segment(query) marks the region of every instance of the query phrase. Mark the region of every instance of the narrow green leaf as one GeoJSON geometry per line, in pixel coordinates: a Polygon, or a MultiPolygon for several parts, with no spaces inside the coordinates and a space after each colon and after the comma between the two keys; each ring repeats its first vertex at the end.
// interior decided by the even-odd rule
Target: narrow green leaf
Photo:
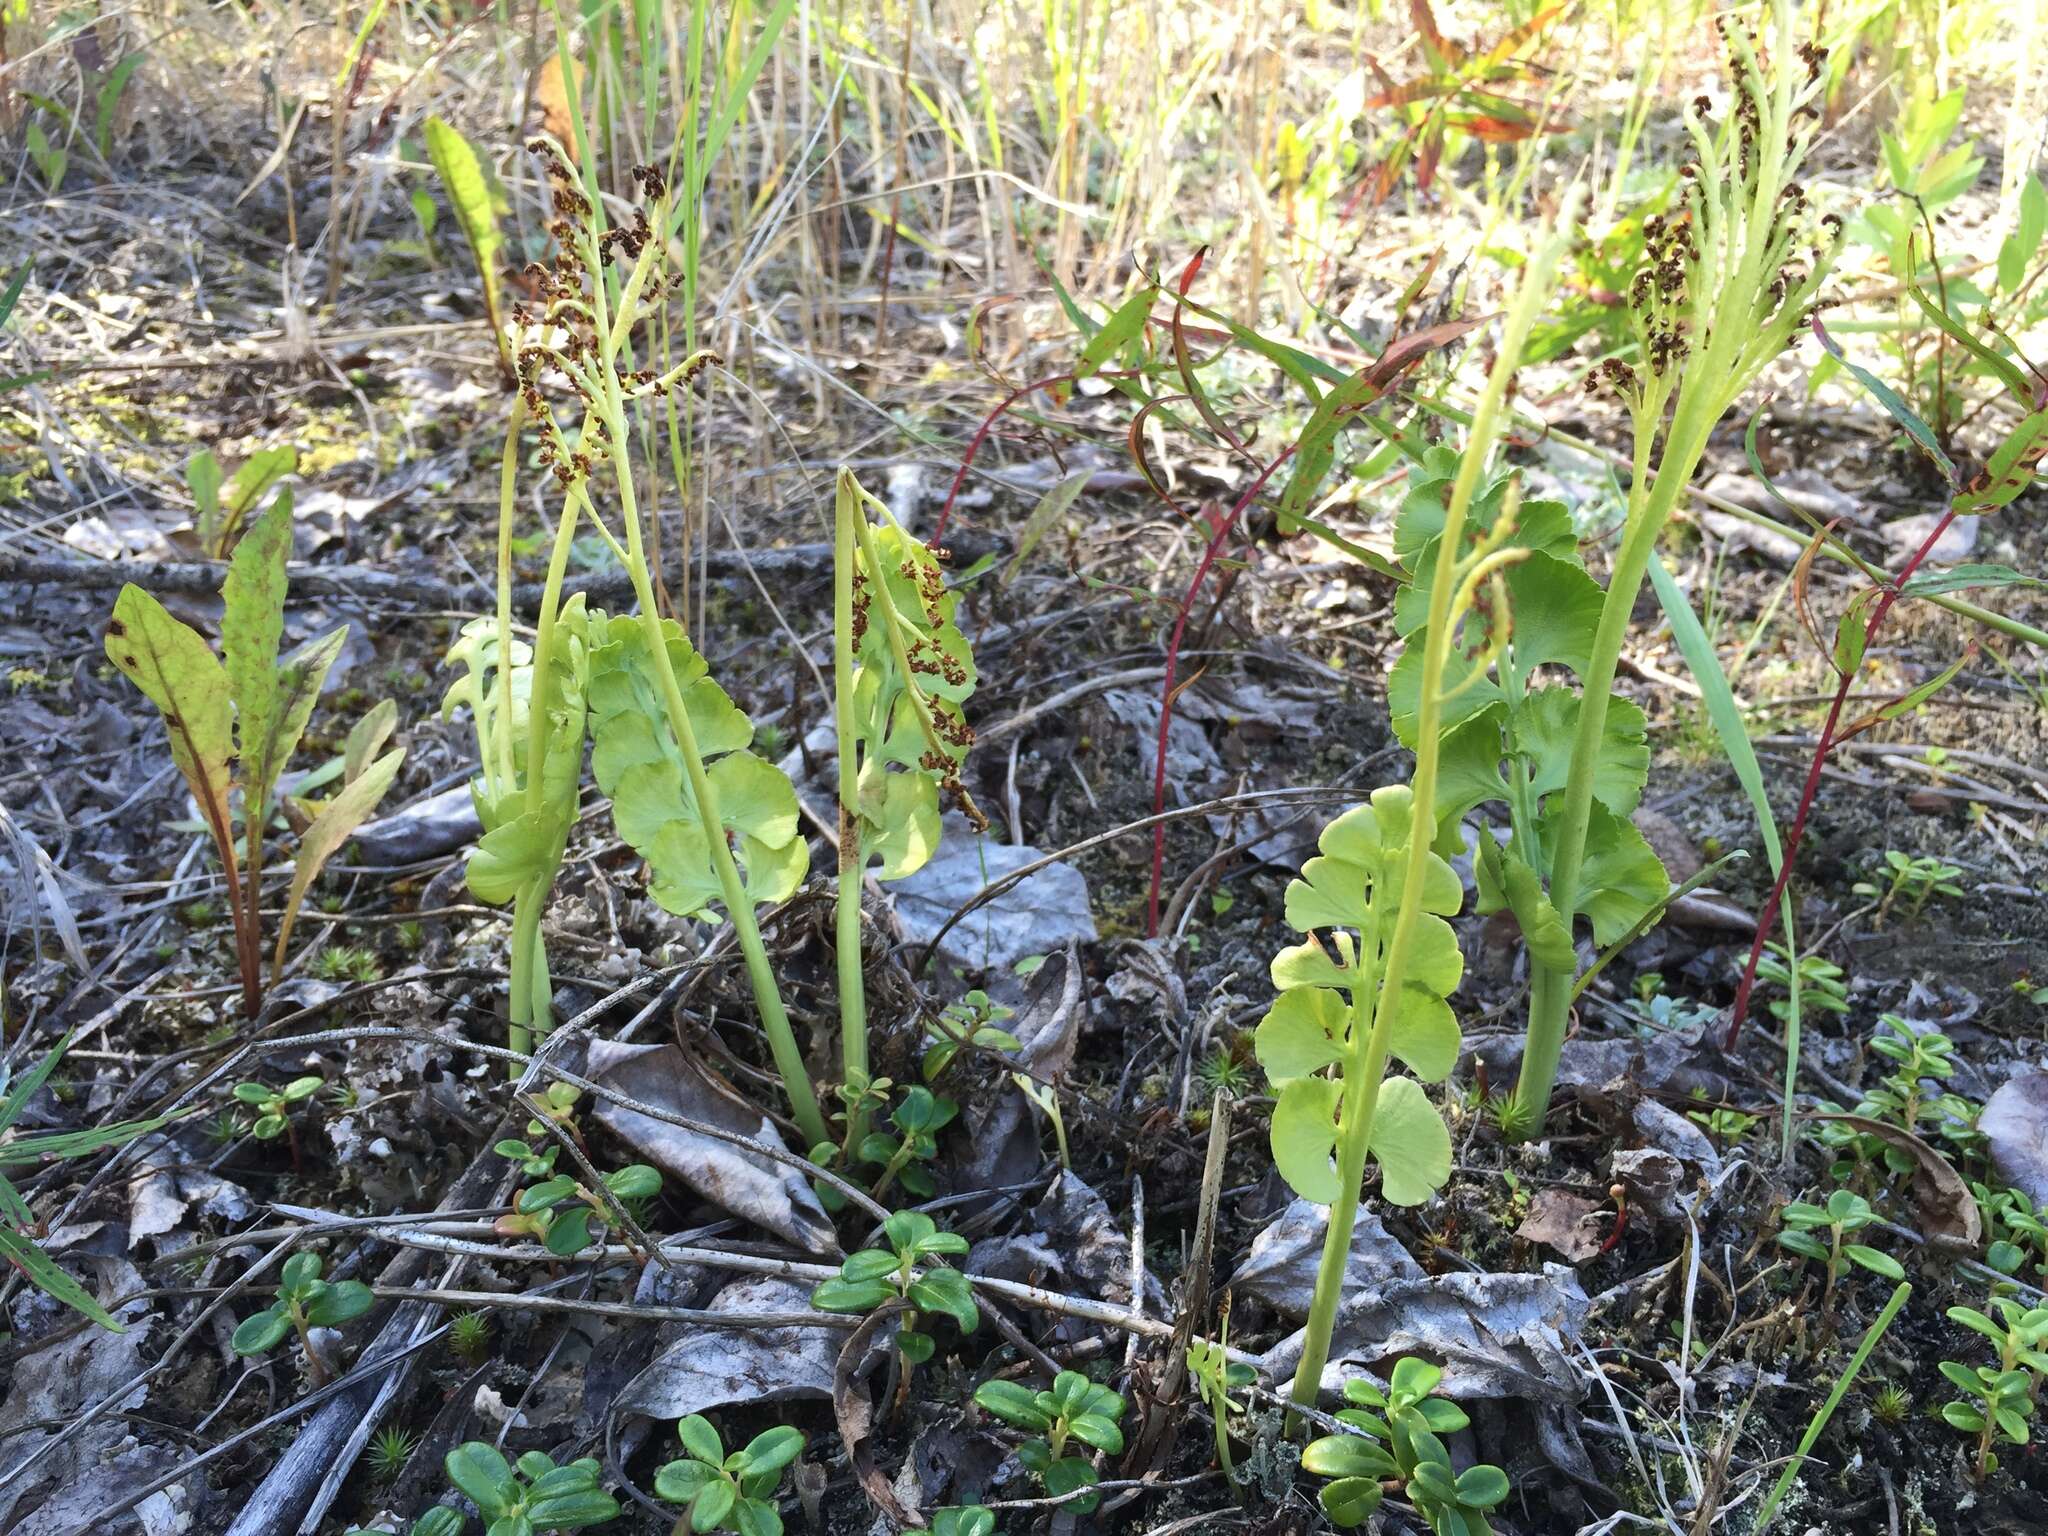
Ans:
{"type": "Polygon", "coordinates": [[[1661,558],[1650,559],[1648,572],[1677,644],[1701,693],[1709,720],[1724,753],[1758,819],[1759,828],[1774,876],[1782,865],[1782,846],[1775,817],[1764,788],[1760,764],[1716,651],[1683,592],[1661,558]]]}
{"type": "Polygon", "coordinates": [[[235,859],[228,798],[234,730],[229,676],[204,640],[143,589],[128,583],[118,595],[106,637],[106,651],[113,664],[148,696],[165,719],[173,759],[192,791],[227,863],[235,859]]]}
{"type": "Polygon", "coordinates": [[[428,155],[447,192],[459,227],[470,247],[481,284],[486,311],[499,354],[502,372],[509,379],[513,373],[513,361],[501,309],[501,294],[497,265],[502,239],[491,190],[475,152],[461,134],[436,114],[425,120],[424,132],[428,155]]]}
{"type": "Polygon", "coordinates": [[[125,1332],[124,1326],[115,1320],[82,1285],[40,1249],[32,1239],[8,1226],[0,1225],[0,1258],[17,1266],[32,1284],[94,1322],[115,1332],[125,1332]]]}
{"type": "Polygon", "coordinates": [[[1849,359],[1819,319],[1811,321],[1812,330],[1826,351],[1854,376],[1942,471],[1951,484],[1956,479],[1956,469],[1931,430],[1897,393],[1876,376],[1849,359]]]}
{"type": "Polygon", "coordinates": [[[1023,564],[1047,534],[1058,525],[1096,474],[1093,468],[1082,470],[1061,480],[1040,499],[1017,534],[1015,549],[998,578],[998,586],[1006,586],[1014,579],[1023,564]]]}
{"type": "Polygon", "coordinates": [[[2048,582],[2000,564],[1964,564],[1938,570],[1917,572],[1900,590],[1903,596],[1926,597],[1979,587],[2005,587],[2048,588],[2048,582]]]}
{"type": "Polygon", "coordinates": [[[1141,334],[1149,318],[1157,291],[1148,285],[1140,289],[1120,305],[1086,344],[1074,372],[1076,382],[1091,376],[1116,357],[1119,352],[1141,334]]]}
{"type": "Polygon", "coordinates": [[[122,58],[102,83],[97,93],[94,143],[103,162],[111,158],[113,125],[121,97],[130,78],[145,57],[141,52],[133,52],[122,58]]]}
{"type": "Polygon", "coordinates": [[[273,972],[281,970],[293,926],[308,889],[324,865],[372,813],[388,789],[406,753],[402,746],[376,760],[336,796],[302,835],[273,958],[273,972]]]}

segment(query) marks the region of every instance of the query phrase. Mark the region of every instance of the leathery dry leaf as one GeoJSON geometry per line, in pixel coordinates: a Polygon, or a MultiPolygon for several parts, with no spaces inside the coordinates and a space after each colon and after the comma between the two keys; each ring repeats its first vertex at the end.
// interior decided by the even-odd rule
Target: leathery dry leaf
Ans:
{"type": "Polygon", "coordinates": [[[1550,1247],[1572,1263],[1581,1263],[1599,1254],[1612,1218],[1599,1202],[1557,1187],[1539,1190],[1531,1201],[1529,1212],[1514,1234],[1517,1238],[1550,1247]]]}
{"type": "Polygon", "coordinates": [[[2037,1209],[2048,1204],[2048,1071],[2028,1070],[2016,1072],[1990,1095],[1979,1118],[1978,1128],[1985,1137],[1993,1166],[2003,1180],[2026,1195],[2037,1209]]]}
{"type": "MultiPolygon", "coordinates": [[[[597,1121],[629,1144],[645,1160],[688,1185],[702,1197],[814,1254],[835,1256],[839,1251],[834,1229],[807,1182],[792,1166],[753,1154],[729,1142],[656,1119],[605,1099],[592,1110],[597,1121]]],[[[778,1132],[765,1117],[747,1113],[718,1091],[679,1048],[595,1041],[589,1047],[587,1074],[594,1080],[633,1098],[686,1118],[733,1131],[770,1146],[783,1146],[778,1132]]]]}
{"type": "Polygon", "coordinates": [[[1860,1133],[1872,1135],[1907,1153],[1915,1162],[1911,1193],[1921,1232],[1933,1244],[1948,1251],[1976,1255],[1983,1246],[1983,1219],[1968,1185],[1937,1149],[1926,1141],[1884,1121],[1853,1114],[1831,1114],[1812,1117],[1844,1124],[1860,1133]]]}

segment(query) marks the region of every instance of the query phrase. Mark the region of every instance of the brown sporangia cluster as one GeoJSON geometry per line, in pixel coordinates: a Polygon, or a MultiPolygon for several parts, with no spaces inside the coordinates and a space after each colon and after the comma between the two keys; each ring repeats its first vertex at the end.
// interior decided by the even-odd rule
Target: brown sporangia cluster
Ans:
{"type": "MultiPolygon", "coordinates": [[[[555,340],[527,342],[516,353],[518,381],[528,414],[543,430],[539,458],[565,491],[590,476],[594,451],[610,447],[610,433],[603,414],[592,412],[591,370],[609,365],[624,396],[658,389],[686,388],[714,358],[707,352],[696,357],[678,374],[666,381],[652,369],[629,369],[605,361],[605,339],[599,333],[591,300],[593,277],[585,252],[594,249],[598,266],[633,266],[657,237],[644,206],[635,210],[632,224],[605,230],[592,247],[585,237],[594,211],[571,164],[553,139],[534,138],[526,147],[542,161],[550,187],[552,217],[547,229],[557,249],[551,262],[531,262],[524,271],[539,296],[538,307],[522,302],[513,306],[513,320],[524,330],[555,334],[555,340]],[[557,425],[540,388],[541,376],[552,368],[585,405],[583,446],[571,448],[557,425]]],[[[657,167],[642,164],[631,172],[648,205],[660,206],[668,196],[665,178],[657,167]]],[[[658,268],[647,273],[638,301],[655,303],[670,290],[666,277],[658,268]]]]}
{"type": "MultiPolygon", "coordinates": [[[[1627,302],[1636,315],[1643,344],[1636,366],[1611,357],[1595,368],[1586,383],[1589,391],[1609,391],[1627,401],[1640,400],[1651,379],[1672,379],[1696,345],[1706,345],[1711,336],[1693,334],[1693,297],[1706,285],[1725,285],[1732,276],[1709,264],[1701,242],[1718,233],[1705,225],[1712,205],[1702,187],[1703,168],[1696,159],[1681,166],[1683,204],[1677,211],[1645,219],[1643,260],[1629,288],[1627,302]]],[[[1737,318],[1747,331],[1762,331],[1783,320],[1787,303],[1804,291],[1810,270],[1793,252],[1801,249],[1816,266],[1841,235],[1842,221],[1831,213],[1813,222],[1804,189],[1795,181],[1780,190],[1765,248],[1779,253],[1779,263],[1757,294],[1755,313],[1737,318]]],[[[1753,31],[1745,32],[1738,47],[1727,17],[1718,21],[1735,84],[1732,109],[1736,158],[1722,190],[1722,207],[1755,199],[1762,128],[1760,103],[1769,89],[1754,67],[1759,39],[1753,31]]],[[[1827,51],[1807,42],[1799,48],[1809,93],[1822,78],[1827,51]]],[[[1702,123],[1712,115],[1712,101],[1702,93],[1693,100],[1688,111],[1702,123]]],[[[1819,119],[1812,101],[1798,106],[1794,118],[1819,119]]]]}
{"type": "MultiPolygon", "coordinates": [[[[969,678],[963,664],[928,635],[912,633],[904,646],[911,676],[903,680],[925,700],[925,714],[938,738],[919,757],[918,766],[937,778],[941,792],[953,801],[979,833],[987,830],[989,823],[959,777],[959,768],[976,736],[958,708],[929,694],[919,683],[919,677],[937,677],[953,688],[964,685],[969,678]]],[[[916,586],[927,623],[936,625],[944,595],[943,578],[937,567],[906,559],[899,568],[901,575],[916,586]]],[[[867,571],[855,562],[849,641],[858,655],[869,627],[872,595],[867,571]]]]}

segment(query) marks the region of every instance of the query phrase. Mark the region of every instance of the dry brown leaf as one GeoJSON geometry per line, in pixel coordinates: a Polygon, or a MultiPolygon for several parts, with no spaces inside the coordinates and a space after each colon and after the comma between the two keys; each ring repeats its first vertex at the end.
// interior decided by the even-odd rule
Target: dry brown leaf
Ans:
{"type": "Polygon", "coordinates": [[[1934,1247],[1975,1256],[1983,1247],[1982,1217],[1970,1188],[1939,1151],[1920,1138],[1886,1122],[1855,1114],[1815,1114],[1811,1118],[1841,1123],[1861,1133],[1872,1135],[1912,1156],[1915,1166],[1911,1192],[1921,1232],[1934,1247]]]}
{"type": "Polygon", "coordinates": [[[549,55],[536,70],[532,82],[532,97],[541,109],[543,130],[558,141],[573,164],[577,158],[576,134],[565,84],[560,52],[549,55]]]}
{"type": "Polygon", "coordinates": [[[1559,1188],[1546,1188],[1534,1195],[1528,1214],[1515,1233],[1516,1238],[1551,1247],[1572,1263],[1581,1263],[1597,1255],[1605,1239],[1605,1231],[1611,1220],[1601,1203],[1559,1188]]]}

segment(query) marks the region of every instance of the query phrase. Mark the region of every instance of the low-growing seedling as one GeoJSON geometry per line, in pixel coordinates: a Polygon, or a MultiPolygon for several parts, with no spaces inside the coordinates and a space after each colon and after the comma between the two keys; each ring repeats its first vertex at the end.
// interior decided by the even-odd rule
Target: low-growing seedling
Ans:
{"type": "MultiPolygon", "coordinates": [[[[854,1150],[852,1162],[875,1168],[871,1193],[879,1201],[897,1181],[918,1200],[932,1199],[937,1190],[926,1164],[937,1157],[937,1134],[957,1117],[957,1104],[922,1085],[912,1085],[890,1117],[897,1132],[869,1131],[854,1150]]],[[[849,1116],[867,1117],[857,1099],[866,1101],[867,1111],[886,1103],[893,1082],[886,1078],[872,1078],[860,1094],[841,1088],[849,1116]]],[[[812,1187],[826,1209],[835,1213],[845,1208],[846,1198],[834,1185],[818,1179],[812,1187]]],[[[811,1161],[820,1167],[833,1168],[845,1162],[841,1148],[829,1141],[811,1149],[811,1161]]]]}
{"type": "Polygon", "coordinates": [[[1745,1138],[1758,1122],[1759,1116],[1726,1107],[1718,1107],[1711,1110],[1687,1110],[1687,1118],[1699,1125],[1723,1148],[1731,1147],[1745,1138]]]}
{"type": "Polygon", "coordinates": [[[1215,1343],[1196,1337],[1188,1345],[1187,1366],[1201,1399],[1211,1415],[1218,1465],[1231,1482],[1236,1482],[1227,1426],[1230,1415],[1247,1412],[1248,1402],[1234,1399],[1231,1394],[1252,1385],[1257,1380],[1257,1371],[1251,1366],[1230,1361],[1227,1344],[1227,1312],[1224,1337],[1215,1343]]]}
{"type": "Polygon", "coordinates": [[[1413,1356],[1396,1363],[1386,1392],[1360,1377],[1346,1382],[1344,1395],[1350,1405],[1336,1417],[1363,1433],[1326,1436],[1310,1442],[1303,1452],[1302,1467],[1316,1475],[1335,1479],[1320,1491],[1319,1502],[1334,1524],[1346,1528],[1362,1524],[1379,1506],[1390,1482],[1396,1485],[1438,1536],[1491,1536],[1486,1512],[1504,1501],[1511,1487],[1501,1468],[1483,1463],[1455,1473],[1441,1436],[1466,1428],[1469,1416],[1449,1399],[1433,1395],[1443,1375],[1439,1368],[1413,1356]]]}
{"type": "MultiPolygon", "coordinates": [[[[123,586],[108,626],[105,649],[112,663],[147,695],[165,719],[172,757],[191,790],[224,867],[246,1017],[259,1014],[263,993],[260,899],[265,841],[279,778],[301,739],[330,667],[347,637],[344,625],[279,658],[293,517],[291,495],[284,491],[237,543],[223,584],[222,655],[139,586],[123,586]]],[[[303,829],[271,961],[272,983],[282,970],[292,929],[313,879],[382,800],[405,756],[402,746],[376,757],[351,751],[346,785],[303,829]]]]}
{"type": "Polygon", "coordinates": [[[883,1199],[893,1183],[900,1182],[906,1191],[919,1200],[930,1200],[937,1190],[926,1165],[937,1157],[936,1137],[957,1116],[958,1107],[952,1100],[933,1093],[920,1084],[909,1088],[890,1118],[898,1134],[872,1132],[863,1139],[858,1150],[863,1162],[880,1165],[882,1171],[870,1191],[874,1199],[883,1199]]]}
{"type": "Polygon", "coordinates": [[[825,1311],[864,1313],[898,1297],[910,1306],[899,1323],[897,1348],[909,1366],[931,1359],[937,1342],[919,1328],[921,1313],[934,1312],[951,1317],[965,1334],[977,1329],[980,1316],[966,1275],[938,1264],[919,1265],[940,1256],[966,1254],[969,1246],[964,1236],[939,1230],[931,1218],[918,1211],[901,1211],[885,1220],[881,1234],[887,1246],[865,1249],[846,1258],[837,1277],[820,1283],[812,1292],[813,1305],[825,1311]]]}
{"type": "Polygon", "coordinates": [[[1973,1181],[1971,1187],[1983,1221],[1987,1244],[1984,1263],[2003,1275],[2017,1275],[2031,1261],[2037,1276],[2048,1276],[2048,1221],[2021,1190],[1992,1187],[1973,1181]]]}
{"type": "Polygon", "coordinates": [[[1945,1360],[1938,1366],[1944,1377],[1966,1395],[1942,1405],[1941,1417],[1953,1427],[1978,1436],[1975,1473],[1980,1482],[1998,1468],[1994,1447],[2001,1443],[2026,1445],[2030,1439],[2029,1422],[2036,1408],[2039,1376],[2048,1372],[2048,1355],[2042,1348],[2048,1341],[2048,1308],[2028,1308],[2008,1297],[1996,1296],[1990,1302],[2000,1319],[1961,1305],[1947,1310],[1948,1319],[1990,1340],[1999,1350],[1997,1365],[1973,1367],[1945,1360]]]}
{"type": "MultiPolygon", "coordinates": [[[[579,1252],[615,1221],[612,1203],[568,1173],[551,1173],[539,1183],[519,1191],[511,1212],[498,1218],[494,1228],[501,1237],[531,1236],[538,1239],[549,1252],[565,1258],[579,1252]]],[[[621,1203],[649,1199],[661,1190],[661,1174],[650,1165],[634,1164],[602,1175],[609,1196],[621,1203]]],[[[552,1169],[554,1147],[535,1157],[524,1142],[500,1142],[494,1150],[521,1160],[524,1170],[552,1169]]]]}
{"type": "MultiPolygon", "coordinates": [[[[1896,1016],[1887,1014],[1878,1019],[1879,1031],[1869,1042],[1871,1050],[1894,1065],[1879,1085],[1858,1105],[1857,1114],[1888,1120],[1914,1135],[1925,1136],[1931,1131],[1951,1141],[1967,1143],[1976,1139],[1975,1123],[1981,1107],[1941,1087],[1928,1093],[1926,1081],[1944,1084],[1955,1072],[1953,1040],[1939,1031],[1916,1031],[1896,1016]]],[[[1895,1175],[1912,1172],[1912,1159],[1904,1149],[1885,1144],[1885,1160],[1895,1175]]]]}
{"type": "Polygon", "coordinates": [[[944,1074],[964,1046],[1001,1052],[1019,1050],[1022,1042],[999,1025],[1014,1014],[1014,1009],[992,1002],[985,992],[975,988],[941,1010],[936,1020],[927,1023],[927,1044],[921,1062],[922,1077],[930,1084],[944,1074]]]}
{"type": "MultiPolygon", "coordinates": [[[[1955,1071],[1953,1042],[1939,1031],[1918,1032],[1894,1015],[1881,1015],[1869,1048],[1893,1066],[1854,1108],[1859,1117],[1887,1122],[1919,1138],[1938,1137],[1965,1152],[1975,1151],[1982,1138],[1975,1125],[1982,1107],[1942,1087],[1955,1071]]],[[[1822,1120],[1813,1138],[1836,1156],[1829,1171],[1838,1182],[1853,1181],[1866,1190],[1875,1186],[1879,1172],[1894,1178],[1911,1176],[1917,1164],[1909,1149],[1875,1133],[1838,1121],[1822,1120]]],[[[1840,1115],[1840,1105],[1824,1101],[1821,1107],[1826,1113],[1840,1115]]]]}
{"type": "MultiPolygon", "coordinates": [[[[1817,1009],[1844,1016],[1849,1010],[1846,978],[1842,968],[1814,953],[1800,955],[1798,969],[1799,1006],[1803,1009],[1817,1009]]],[[[1791,991],[1792,978],[1785,947],[1772,941],[1757,967],[1757,979],[1791,991]]],[[[1792,1015],[1789,998],[1774,998],[1767,1004],[1772,1016],[1785,1025],[1792,1015]]]]}
{"type": "MultiPolygon", "coordinates": [[[[1098,1472],[1088,1456],[1066,1454],[1071,1440],[1113,1456],[1121,1453],[1125,1445],[1120,1423],[1126,1405],[1121,1395],[1075,1371],[1063,1370],[1055,1377],[1050,1390],[1035,1390],[1016,1382],[998,1379],[983,1383],[975,1392],[974,1401],[1002,1421],[1035,1434],[1016,1449],[1020,1462],[1038,1475],[1049,1497],[1061,1497],[1099,1482],[1098,1472]]],[[[1078,1515],[1093,1512],[1101,1496],[1092,1493],[1070,1500],[1066,1506],[1078,1515]]]]}
{"type": "Polygon", "coordinates": [[[522,1178],[544,1180],[554,1177],[554,1166],[561,1149],[559,1144],[551,1141],[538,1151],[525,1140],[507,1138],[495,1143],[493,1150],[517,1163],[522,1178]]]}
{"type": "Polygon", "coordinates": [[[1962,873],[1961,869],[1932,856],[1913,858],[1897,850],[1887,850],[1883,857],[1883,868],[1873,880],[1856,882],[1852,887],[1853,893],[1878,901],[1871,920],[1874,928],[1882,927],[1892,908],[1903,898],[1908,918],[1917,918],[1933,895],[1962,896],[1962,888],[1954,883],[1962,873]]]}
{"type": "Polygon", "coordinates": [[[323,1264],[315,1253],[296,1253],[284,1262],[274,1303],[241,1322],[230,1341],[236,1353],[247,1357],[266,1353],[295,1333],[306,1358],[308,1379],[315,1388],[325,1384],[328,1375],[326,1366],[310,1342],[311,1327],[337,1328],[369,1311],[376,1300],[367,1284],[354,1280],[331,1282],[321,1279],[323,1264]]]}
{"type": "Polygon", "coordinates": [[[806,1438],[794,1427],[780,1426],[764,1431],[743,1448],[728,1455],[715,1428],[701,1415],[691,1414],[676,1426],[685,1455],[657,1470],[655,1488],[659,1498],[687,1507],[688,1530],[695,1533],[729,1531],[741,1536],[780,1536],[784,1525],[773,1497],[786,1469],[802,1452],[806,1438]]]}
{"type": "Polygon", "coordinates": [[[1786,1205],[1781,1214],[1786,1229],[1777,1234],[1777,1244],[1792,1252],[1826,1265],[1826,1283],[1822,1303],[1823,1314],[1831,1316],[1832,1299],[1838,1280],[1850,1263],[1896,1282],[1904,1279],[1904,1268],[1890,1255],[1864,1244],[1845,1241],[1846,1236],[1870,1226],[1880,1219],[1867,1200],[1851,1191],[1838,1189],[1830,1193],[1824,1206],[1799,1201],[1786,1205]]]}
{"type": "Polygon", "coordinates": [[[934,1511],[932,1523],[933,1536],[994,1536],[996,1525],[994,1511],[979,1505],[943,1507],[934,1511]]]}
{"type": "Polygon", "coordinates": [[[256,1111],[256,1118],[250,1128],[250,1134],[261,1140],[273,1140],[283,1134],[290,1138],[295,1159],[297,1152],[295,1135],[292,1131],[291,1113],[294,1106],[308,1100],[325,1085],[324,1077],[307,1075],[295,1079],[280,1088],[273,1088],[259,1082],[247,1081],[236,1084],[232,1090],[232,1098],[256,1111]]]}
{"type": "Polygon", "coordinates": [[[449,1452],[444,1464],[449,1481],[475,1504],[486,1523],[486,1536],[537,1536],[543,1532],[579,1529],[608,1522],[619,1514],[618,1501],[600,1487],[600,1463],[594,1458],[582,1458],[560,1467],[543,1452],[529,1451],[510,1464],[501,1452],[486,1442],[470,1441],[449,1452]]]}

